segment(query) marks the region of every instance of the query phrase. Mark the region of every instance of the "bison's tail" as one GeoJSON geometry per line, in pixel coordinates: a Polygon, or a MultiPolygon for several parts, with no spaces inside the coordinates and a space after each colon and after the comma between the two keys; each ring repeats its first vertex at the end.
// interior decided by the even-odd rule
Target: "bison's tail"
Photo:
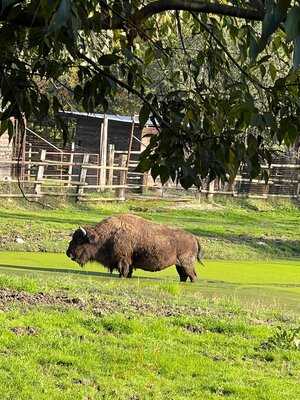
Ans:
{"type": "Polygon", "coordinates": [[[204,266],[205,266],[202,260],[203,260],[204,254],[203,250],[201,246],[199,237],[196,237],[197,242],[198,246],[197,257],[198,262],[199,262],[204,266]]]}

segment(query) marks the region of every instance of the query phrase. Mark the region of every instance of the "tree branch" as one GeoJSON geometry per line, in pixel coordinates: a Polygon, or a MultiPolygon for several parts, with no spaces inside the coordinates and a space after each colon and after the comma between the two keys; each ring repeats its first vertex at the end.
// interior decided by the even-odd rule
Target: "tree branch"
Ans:
{"type": "Polygon", "coordinates": [[[132,18],[136,23],[140,23],[145,20],[154,15],[166,11],[176,10],[206,13],[210,13],[220,15],[230,16],[248,20],[259,21],[264,20],[264,11],[262,10],[246,8],[242,8],[209,2],[202,0],[157,0],[148,4],[134,14],[132,18]]]}
{"type": "MultiPolygon", "coordinates": [[[[261,0],[252,0],[253,8],[244,8],[216,3],[212,3],[207,0],[157,0],[149,3],[137,11],[132,15],[128,17],[128,21],[138,26],[152,16],[167,11],[187,11],[201,13],[213,14],[234,17],[251,21],[263,21],[265,12],[261,5],[261,0]]],[[[107,30],[126,29],[126,23],[123,19],[110,18],[106,13],[98,12],[91,18],[86,18],[82,23],[82,27],[87,30],[92,30],[96,31],[107,30]]],[[[12,16],[8,15],[0,16],[0,22],[8,22],[14,25],[22,27],[44,27],[46,22],[44,18],[34,15],[30,10],[26,9],[12,16]]],[[[103,3],[103,0],[99,0],[99,4],[103,3]]],[[[107,5],[102,4],[105,9],[107,5]]]]}

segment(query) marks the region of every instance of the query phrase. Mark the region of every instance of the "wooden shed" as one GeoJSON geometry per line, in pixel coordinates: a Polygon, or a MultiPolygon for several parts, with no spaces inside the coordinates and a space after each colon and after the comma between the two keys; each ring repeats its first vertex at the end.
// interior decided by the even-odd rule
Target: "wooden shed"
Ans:
{"type": "MultiPolygon", "coordinates": [[[[139,176],[134,172],[141,153],[147,146],[150,140],[149,135],[156,134],[157,131],[150,119],[142,130],[140,127],[138,116],[133,117],[121,115],[85,113],[74,111],[62,112],[60,114],[65,119],[68,124],[71,120],[75,124],[73,140],[76,151],[90,154],[89,158],[99,155],[99,164],[103,166],[109,165],[110,153],[111,148],[113,145],[114,158],[114,162],[118,164],[121,162],[121,154],[126,154],[129,169],[127,177],[129,183],[136,185],[142,185],[143,181],[143,176],[139,176]]],[[[106,173],[103,169],[100,174],[100,183],[106,181],[106,173]]],[[[86,180],[91,182],[91,178],[86,180]]],[[[77,168],[74,168],[75,173],[77,168]]]]}
{"type": "MultiPolygon", "coordinates": [[[[101,127],[106,117],[108,122],[107,131],[107,149],[111,143],[114,145],[116,151],[127,151],[129,147],[131,133],[133,122],[133,118],[130,116],[106,114],[95,114],[72,111],[67,113],[67,111],[60,114],[66,119],[71,119],[76,121],[76,124],[74,138],[75,146],[89,153],[101,153],[101,127]]],[[[149,129],[154,133],[155,129],[149,119],[148,123],[141,133],[138,117],[134,117],[134,127],[131,151],[139,151],[143,150],[148,139],[142,139],[146,132],[148,133],[149,129]]]]}

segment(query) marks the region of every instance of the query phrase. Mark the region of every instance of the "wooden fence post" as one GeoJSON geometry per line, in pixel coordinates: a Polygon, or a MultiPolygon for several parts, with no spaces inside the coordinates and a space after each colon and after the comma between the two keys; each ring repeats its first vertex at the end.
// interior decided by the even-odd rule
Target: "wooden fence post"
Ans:
{"type": "Polygon", "coordinates": [[[112,186],[113,184],[113,175],[114,171],[113,169],[114,165],[115,151],[115,146],[112,144],[109,145],[108,163],[109,170],[108,171],[108,186],[112,186]]]}
{"type": "Polygon", "coordinates": [[[104,116],[104,119],[102,124],[101,125],[100,147],[100,152],[99,150],[100,156],[100,166],[102,167],[100,170],[100,177],[99,181],[100,189],[102,192],[105,188],[106,182],[106,170],[107,152],[107,148],[108,128],[108,120],[107,116],[104,116]]]}
{"type": "Polygon", "coordinates": [[[208,190],[207,199],[212,200],[213,200],[214,192],[215,180],[214,180],[210,182],[208,186],[208,190]]]}
{"type": "Polygon", "coordinates": [[[298,177],[297,181],[298,180],[296,192],[297,200],[300,200],[300,168],[298,171],[298,177]]]}
{"type": "Polygon", "coordinates": [[[80,196],[84,193],[84,185],[86,180],[87,172],[86,164],[88,164],[90,155],[86,153],[85,153],[83,157],[83,161],[81,166],[79,183],[80,183],[77,188],[77,198],[78,202],[80,200],[80,196]]]}
{"type": "Polygon", "coordinates": [[[149,174],[149,172],[145,172],[143,175],[142,180],[142,194],[148,194],[149,174]]]}
{"type": "Polygon", "coordinates": [[[124,187],[118,187],[116,190],[116,196],[118,200],[125,200],[125,196],[126,190],[125,191],[126,179],[126,164],[127,158],[125,154],[121,154],[120,157],[119,163],[119,167],[125,168],[121,170],[119,170],[119,180],[118,185],[124,187]]]}
{"type": "Polygon", "coordinates": [[[73,167],[74,156],[75,144],[73,141],[71,144],[70,162],[70,163],[68,171],[68,186],[71,186],[72,177],[73,167]]]}
{"type": "Polygon", "coordinates": [[[32,151],[32,143],[29,143],[28,158],[28,168],[27,173],[28,177],[28,181],[30,181],[31,175],[31,167],[32,151]]]}
{"type": "MultiPolygon", "coordinates": [[[[39,197],[41,196],[41,192],[42,184],[44,173],[45,165],[43,164],[42,165],[38,165],[38,167],[36,177],[36,181],[34,191],[35,189],[35,194],[39,197]]],[[[44,149],[42,149],[40,153],[40,161],[43,163],[45,162],[46,156],[46,150],[44,149]]]]}
{"type": "Polygon", "coordinates": [[[133,140],[135,125],[134,114],[132,117],[132,124],[129,139],[128,149],[126,165],[127,170],[126,173],[126,182],[127,180],[129,167],[131,154],[133,140]]]}

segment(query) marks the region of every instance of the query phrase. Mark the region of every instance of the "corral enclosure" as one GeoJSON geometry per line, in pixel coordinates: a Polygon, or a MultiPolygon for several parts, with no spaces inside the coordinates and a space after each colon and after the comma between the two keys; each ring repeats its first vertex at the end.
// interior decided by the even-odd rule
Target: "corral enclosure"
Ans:
{"type": "Polygon", "coordinates": [[[72,196],[82,200],[89,199],[93,193],[102,192],[97,195],[92,195],[94,201],[105,199],[123,199],[141,194],[145,197],[192,199],[202,194],[209,197],[219,194],[232,196],[259,197],[265,198],[280,197],[299,198],[300,184],[300,163],[299,152],[293,149],[282,151],[276,156],[271,166],[262,166],[269,170],[270,178],[267,184],[261,179],[250,179],[246,167],[242,168],[232,184],[223,184],[217,180],[210,183],[203,182],[201,193],[195,188],[185,191],[181,186],[170,181],[162,186],[158,178],[154,183],[149,173],[142,174],[135,171],[141,152],[146,148],[151,136],[157,132],[149,120],[145,128],[141,131],[137,117],[70,112],[66,112],[62,114],[73,130],[73,139],[63,149],[60,141],[49,135],[52,127],[42,124],[38,135],[33,129],[26,127],[26,139],[19,152],[20,138],[11,144],[2,136],[0,159],[0,179],[9,182],[2,184],[2,195],[19,196],[14,186],[19,170],[21,183],[26,193],[32,197],[40,197],[46,194],[54,196],[72,196]]]}

